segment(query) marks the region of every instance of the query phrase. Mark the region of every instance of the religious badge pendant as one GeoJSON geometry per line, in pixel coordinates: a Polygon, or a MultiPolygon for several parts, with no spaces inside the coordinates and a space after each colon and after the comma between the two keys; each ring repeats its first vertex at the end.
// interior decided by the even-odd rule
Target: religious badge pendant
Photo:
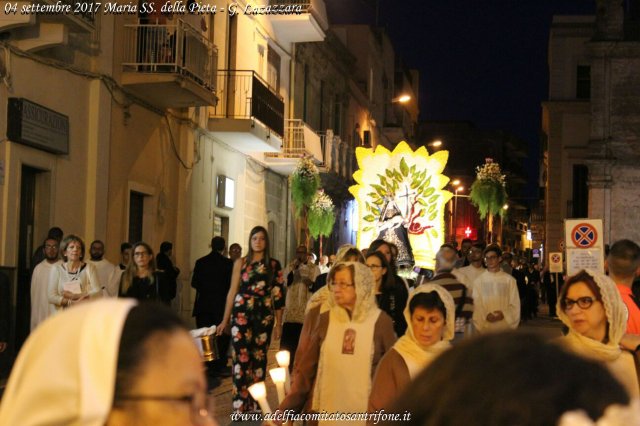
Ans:
{"type": "Polygon", "coordinates": [[[350,355],[354,354],[355,348],[356,331],[353,329],[346,329],[343,338],[342,350],[342,354],[346,354],[350,355]]]}

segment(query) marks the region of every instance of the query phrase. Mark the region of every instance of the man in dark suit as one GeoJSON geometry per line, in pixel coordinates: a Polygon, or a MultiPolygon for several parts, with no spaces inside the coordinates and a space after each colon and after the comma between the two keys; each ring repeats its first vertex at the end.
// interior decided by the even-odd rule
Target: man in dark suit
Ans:
{"type": "MultiPolygon", "coordinates": [[[[196,319],[196,327],[207,327],[221,323],[224,315],[226,299],[230,287],[233,265],[233,261],[221,255],[225,248],[225,240],[221,237],[214,237],[211,242],[212,251],[207,255],[197,260],[194,268],[191,285],[197,292],[194,306],[193,315],[196,319]]],[[[229,376],[231,372],[227,371],[227,353],[230,339],[229,335],[224,333],[217,338],[218,350],[221,358],[212,362],[209,370],[213,376],[229,376]]]]}

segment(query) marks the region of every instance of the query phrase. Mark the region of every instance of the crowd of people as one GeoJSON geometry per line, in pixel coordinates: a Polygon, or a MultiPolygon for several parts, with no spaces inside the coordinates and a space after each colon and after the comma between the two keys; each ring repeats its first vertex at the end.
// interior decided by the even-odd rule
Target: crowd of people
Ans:
{"type": "MultiPolygon", "coordinates": [[[[551,273],[542,266],[503,250],[498,245],[464,240],[459,251],[455,244],[443,244],[436,253],[434,271],[398,269],[398,250],[392,242],[375,240],[364,250],[345,244],[333,255],[316,258],[304,244],[297,247],[295,258],[284,267],[271,255],[268,230],[258,225],[250,231],[247,254],[242,256],[239,244],[230,245],[227,258],[225,240],[219,237],[212,238],[211,253],[197,260],[190,281],[196,292],[193,313],[198,328],[215,325],[220,357],[206,366],[210,390],[217,377],[232,377],[232,410],[236,413],[260,413],[260,408],[249,392],[250,385],[267,379],[268,350],[272,342],[290,352],[291,387],[277,409],[299,413],[412,413],[409,424],[505,424],[591,424],[601,418],[614,425],[640,424],[640,388],[634,355],[640,347],[640,303],[632,285],[640,269],[640,247],[629,239],[612,244],[606,259],[606,273],[587,269],[569,277],[551,273]],[[551,342],[515,330],[524,322],[542,314],[540,303],[549,305],[548,315],[564,323],[564,335],[551,342]]],[[[68,378],[81,388],[87,377],[97,377],[88,390],[66,387],[66,392],[93,392],[92,406],[70,409],[59,418],[78,419],[79,424],[113,424],[136,415],[157,420],[158,424],[209,424],[211,413],[204,370],[193,366],[202,364],[180,320],[166,307],[176,295],[176,280],[181,271],[172,264],[172,243],[164,242],[157,257],[146,242],[122,246],[121,265],[113,265],[104,260],[104,243],[95,240],[90,247],[91,261],[84,261],[85,247],[80,237],[53,232],[44,241],[32,279],[33,332],[20,354],[0,407],[0,423],[19,418],[31,399],[50,391],[58,382],[38,383],[27,380],[41,373],[48,356],[69,349],[68,378]],[[185,403],[191,423],[162,421],[153,404],[168,401],[185,403]],[[92,362],[111,362],[115,370],[99,369],[90,362],[76,366],[72,362],[91,344],[110,347],[92,362]],[[116,312],[105,341],[98,341],[96,331],[109,310],[116,312]],[[184,363],[176,370],[185,375],[162,383],[162,364],[184,363]],[[146,366],[142,371],[139,356],[150,353],[150,364],[158,363],[158,371],[146,366]],[[69,328],[63,339],[56,338],[56,327],[69,328]]],[[[61,408],[84,398],[61,393],[61,408]]],[[[348,424],[372,424],[372,416],[348,424]]]]}

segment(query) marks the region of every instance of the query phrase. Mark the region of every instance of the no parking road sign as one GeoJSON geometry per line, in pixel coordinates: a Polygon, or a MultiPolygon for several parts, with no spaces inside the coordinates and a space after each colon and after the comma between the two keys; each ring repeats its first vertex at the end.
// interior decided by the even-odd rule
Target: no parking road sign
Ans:
{"type": "Polygon", "coordinates": [[[562,252],[550,252],[549,255],[549,272],[552,273],[562,273],[563,271],[563,256],[562,252]]]}
{"type": "Polygon", "coordinates": [[[604,272],[604,246],[602,242],[602,219],[572,219],[570,220],[565,220],[565,241],[567,261],[567,275],[573,275],[583,269],[589,268],[604,272]]]}
{"type": "Polygon", "coordinates": [[[571,238],[574,245],[579,248],[589,248],[595,245],[598,239],[598,233],[595,227],[591,224],[586,222],[582,222],[577,225],[572,229],[571,234],[571,238]]]}

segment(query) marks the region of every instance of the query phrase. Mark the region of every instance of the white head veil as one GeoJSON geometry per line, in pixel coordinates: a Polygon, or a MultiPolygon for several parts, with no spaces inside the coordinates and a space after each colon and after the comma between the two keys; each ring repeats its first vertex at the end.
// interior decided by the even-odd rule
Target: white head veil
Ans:
{"type": "Polygon", "coordinates": [[[433,284],[422,284],[415,289],[408,299],[404,312],[404,316],[408,326],[404,335],[400,337],[393,347],[403,358],[409,371],[411,379],[416,376],[436,357],[444,351],[450,348],[450,340],[454,339],[455,331],[455,312],[456,306],[453,298],[449,292],[442,286],[433,284]],[[442,340],[428,347],[421,346],[413,332],[410,308],[411,301],[417,294],[436,292],[439,297],[442,301],[446,310],[446,314],[442,340]]]}
{"type": "MultiPolygon", "coordinates": [[[[374,280],[373,275],[369,267],[359,262],[337,262],[332,269],[332,270],[343,265],[353,268],[354,274],[354,283],[356,295],[356,300],[354,309],[351,316],[353,321],[359,322],[364,320],[372,309],[377,309],[377,305],[374,290],[374,280]]],[[[337,306],[333,293],[329,292],[328,298],[326,302],[329,309],[337,306]]],[[[329,287],[329,281],[326,286],[329,287]]]]}
{"type": "Polygon", "coordinates": [[[558,299],[557,304],[557,312],[560,319],[569,329],[568,340],[571,345],[577,351],[604,360],[616,359],[621,353],[619,346],[620,341],[626,330],[627,317],[628,312],[614,282],[607,276],[595,270],[587,269],[584,271],[593,278],[599,288],[608,323],[608,337],[609,341],[605,344],[581,335],[573,329],[569,317],[561,306],[562,300],[558,299]]]}
{"type": "Polygon", "coordinates": [[[0,424],[27,426],[45,425],[56,426],[103,426],[112,407],[119,347],[123,325],[130,310],[137,303],[132,299],[105,299],[81,304],[54,316],[40,325],[28,339],[20,352],[10,376],[0,409],[0,424]]]}

